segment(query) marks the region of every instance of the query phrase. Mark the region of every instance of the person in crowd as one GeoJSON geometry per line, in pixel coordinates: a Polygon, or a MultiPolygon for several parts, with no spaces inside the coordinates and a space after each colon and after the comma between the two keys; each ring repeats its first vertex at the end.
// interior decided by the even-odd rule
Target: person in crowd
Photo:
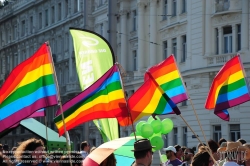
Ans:
{"type": "Polygon", "coordinates": [[[16,165],[18,166],[43,166],[42,162],[44,155],[44,144],[42,140],[40,139],[31,138],[21,143],[20,144],[17,148],[15,152],[15,156],[19,164],[16,165]]]}
{"type": "Polygon", "coordinates": [[[116,166],[116,162],[117,164],[116,159],[114,153],[110,154],[100,165],[101,166],[116,166]]]}
{"type": "Polygon", "coordinates": [[[0,146],[0,152],[3,152],[3,147],[1,143],[0,146]]]}
{"type": "Polygon", "coordinates": [[[68,154],[67,155],[63,155],[60,160],[60,166],[71,166],[70,163],[72,163],[72,166],[81,166],[82,164],[83,158],[82,160],[82,155],[79,153],[78,153],[73,152],[68,154]]]}
{"type": "Polygon", "coordinates": [[[246,166],[250,166],[250,144],[246,143],[242,146],[246,146],[248,149],[249,150],[245,151],[246,155],[245,153],[245,157],[243,165],[246,166]]]}
{"type": "Polygon", "coordinates": [[[218,153],[217,152],[217,148],[218,150],[219,146],[216,141],[215,141],[211,139],[208,141],[209,148],[211,149],[213,156],[216,161],[219,160],[220,157],[218,153]]]}
{"type": "Polygon", "coordinates": [[[151,144],[149,140],[147,139],[139,139],[141,140],[137,140],[134,144],[134,149],[132,150],[134,153],[135,160],[133,164],[131,165],[134,166],[150,166],[152,162],[153,158],[153,153],[152,148],[156,147],[155,146],[151,146],[151,144]]]}
{"type": "Polygon", "coordinates": [[[172,146],[168,146],[170,147],[164,148],[163,149],[166,153],[166,155],[168,159],[168,160],[165,164],[165,166],[171,165],[174,166],[178,166],[182,164],[182,161],[177,158],[176,155],[176,148],[172,146]]]}
{"type": "Polygon", "coordinates": [[[182,161],[183,156],[184,157],[182,149],[180,145],[176,145],[174,146],[176,150],[176,158],[177,158],[182,161]]]}
{"type": "Polygon", "coordinates": [[[217,159],[218,166],[222,166],[226,160],[226,156],[227,158],[226,153],[225,151],[227,146],[227,142],[222,142],[220,146],[217,150],[217,154],[218,153],[220,157],[218,161],[217,159]]]}
{"type": "Polygon", "coordinates": [[[80,146],[81,149],[80,153],[82,156],[83,160],[86,158],[89,153],[90,147],[90,146],[87,141],[83,141],[80,146]]]}
{"type": "Polygon", "coordinates": [[[8,158],[1,152],[0,153],[0,166],[11,166],[11,163],[10,163],[8,158]]]}
{"type": "Polygon", "coordinates": [[[190,166],[192,160],[194,156],[194,152],[193,149],[187,148],[186,148],[184,152],[184,160],[182,164],[182,166],[190,166]]]}
{"type": "Polygon", "coordinates": [[[223,142],[227,142],[227,140],[223,138],[221,138],[218,142],[218,144],[220,147],[223,142]]]}
{"type": "Polygon", "coordinates": [[[209,148],[208,150],[208,147],[204,146],[200,146],[199,151],[198,149],[198,153],[195,154],[191,163],[192,165],[193,166],[213,166],[214,162],[208,152],[209,148]]]}
{"type": "Polygon", "coordinates": [[[204,143],[198,143],[196,150],[198,153],[199,148],[202,146],[208,146],[204,143]]]}

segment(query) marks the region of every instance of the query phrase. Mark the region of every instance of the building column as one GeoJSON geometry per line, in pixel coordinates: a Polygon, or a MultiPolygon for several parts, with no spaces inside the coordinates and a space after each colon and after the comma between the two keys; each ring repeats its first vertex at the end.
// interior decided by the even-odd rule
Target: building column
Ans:
{"type": "Polygon", "coordinates": [[[224,50],[223,43],[222,44],[223,40],[223,31],[222,27],[218,27],[219,43],[219,54],[222,54],[224,50]]]}
{"type": "Polygon", "coordinates": [[[235,53],[236,51],[236,43],[237,35],[236,30],[236,26],[234,23],[232,26],[232,52],[235,53]]]}
{"type": "Polygon", "coordinates": [[[249,34],[248,36],[249,32],[248,34],[249,28],[249,14],[246,13],[249,13],[249,9],[248,4],[249,6],[249,0],[242,0],[242,14],[241,31],[241,50],[244,51],[248,50],[249,36],[248,38],[249,34]]]}
{"type": "Polygon", "coordinates": [[[183,144],[183,140],[182,135],[183,131],[181,126],[178,126],[177,129],[178,130],[177,133],[177,144],[182,145],[183,144]]]}
{"type": "Polygon", "coordinates": [[[155,43],[157,43],[157,13],[156,9],[157,5],[157,0],[150,0],[150,42],[154,42],[152,43],[150,43],[150,48],[149,61],[149,65],[152,66],[156,64],[157,51],[156,44],[152,44],[155,43]]]}
{"type": "Polygon", "coordinates": [[[169,38],[167,41],[167,49],[168,55],[167,56],[171,55],[173,53],[172,50],[172,38],[169,38]]]}
{"type": "Polygon", "coordinates": [[[205,41],[206,39],[205,44],[206,42],[205,47],[205,56],[210,56],[211,54],[212,49],[211,44],[211,37],[212,31],[211,24],[212,26],[211,21],[211,17],[210,13],[211,9],[211,1],[206,1],[205,4],[206,2],[205,7],[206,12],[205,19],[205,41]]]}
{"type": "MultiPolygon", "coordinates": [[[[172,0],[168,0],[167,4],[168,6],[167,5],[168,9],[167,10],[169,11],[167,11],[168,15],[172,15],[172,0]]],[[[171,24],[170,21],[171,16],[167,16],[167,24],[170,25],[171,24]]]]}
{"type": "Polygon", "coordinates": [[[128,53],[127,50],[128,52],[127,46],[128,40],[128,36],[126,35],[127,33],[127,14],[128,10],[126,9],[125,8],[126,5],[124,4],[127,4],[127,1],[122,1],[121,4],[122,7],[119,13],[120,13],[121,25],[121,34],[122,32],[121,37],[121,64],[124,70],[126,71],[127,67],[126,68],[127,64],[126,61],[128,53]]]}
{"type": "Polygon", "coordinates": [[[145,15],[144,11],[146,4],[147,1],[143,0],[137,0],[138,10],[138,15],[137,13],[138,21],[138,27],[137,31],[138,35],[138,71],[142,71],[144,67],[145,63],[144,64],[145,49],[145,45],[143,40],[139,40],[141,39],[145,39],[145,15]]]}
{"type": "Polygon", "coordinates": [[[103,36],[107,41],[108,39],[108,35],[107,30],[108,26],[108,22],[105,20],[103,23],[103,36]]]}

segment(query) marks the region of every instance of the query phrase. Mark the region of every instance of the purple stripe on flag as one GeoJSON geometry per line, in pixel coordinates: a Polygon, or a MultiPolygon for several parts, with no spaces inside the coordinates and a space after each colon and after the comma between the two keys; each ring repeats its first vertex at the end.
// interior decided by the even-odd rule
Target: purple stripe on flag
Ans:
{"type": "MultiPolygon", "coordinates": [[[[70,100],[70,102],[65,103],[63,107],[64,107],[64,111],[70,109],[68,108],[72,107],[72,103],[78,103],[81,99],[86,98],[87,95],[92,94],[93,90],[94,91],[100,87],[107,77],[107,75],[110,75],[116,68],[117,67],[113,67],[113,70],[109,70],[101,77],[94,83],[88,88],[86,89],[81,93],[77,96],[70,100]]],[[[59,108],[55,115],[56,116],[60,115],[61,114],[61,110],[59,108]]]]}
{"type": "Polygon", "coordinates": [[[221,110],[217,111],[214,111],[215,116],[216,115],[223,120],[228,121],[230,120],[230,118],[229,114],[227,110],[221,110]]]}
{"type": "Polygon", "coordinates": [[[224,110],[237,105],[241,104],[250,100],[250,98],[249,94],[245,94],[245,95],[239,97],[235,99],[228,101],[217,104],[216,103],[215,110],[216,111],[224,110]]]}
{"type": "Polygon", "coordinates": [[[182,93],[182,94],[172,97],[171,96],[171,100],[175,103],[179,103],[188,99],[187,94],[186,93],[182,93]]]}
{"type": "Polygon", "coordinates": [[[27,118],[27,115],[32,115],[30,114],[34,113],[34,110],[38,110],[41,109],[41,104],[44,108],[45,105],[49,106],[53,105],[57,105],[57,99],[56,95],[52,96],[51,96],[44,98],[38,100],[31,105],[22,109],[15,113],[10,116],[9,116],[1,121],[0,130],[0,132],[8,128],[11,128],[8,126],[12,126],[20,122],[20,118],[22,120],[27,118]]]}
{"type": "Polygon", "coordinates": [[[30,118],[41,117],[45,116],[45,110],[43,109],[41,109],[35,112],[31,115],[27,118],[30,118]]]}

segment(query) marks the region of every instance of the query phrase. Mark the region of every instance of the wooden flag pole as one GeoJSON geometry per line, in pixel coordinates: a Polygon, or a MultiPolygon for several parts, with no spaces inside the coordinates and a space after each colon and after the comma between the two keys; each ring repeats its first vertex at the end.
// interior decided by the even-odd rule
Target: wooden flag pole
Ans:
{"type": "Polygon", "coordinates": [[[132,124],[132,128],[135,138],[136,142],[137,140],[137,139],[134,125],[131,113],[127,103],[126,96],[124,89],[123,81],[121,77],[120,70],[118,66],[120,64],[117,62],[114,64],[118,67],[119,73],[120,78],[121,82],[122,89],[125,97],[126,104],[128,112],[128,114],[132,124]]]}
{"type": "MultiPolygon", "coordinates": [[[[52,63],[52,68],[54,75],[53,73],[55,83],[56,85],[57,92],[58,102],[60,107],[62,118],[64,129],[66,140],[66,146],[69,152],[71,151],[71,149],[70,144],[68,130],[67,132],[65,122],[64,115],[62,105],[61,99],[60,96],[59,87],[57,78],[54,64],[52,56],[51,57],[51,49],[49,45],[49,42],[46,42],[47,45],[49,49],[48,50],[48,51],[50,54],[49,56],[52,63]]],[[[70,165],[72,166],[72,164],[71,155],[69,154],[70,165]]]]}

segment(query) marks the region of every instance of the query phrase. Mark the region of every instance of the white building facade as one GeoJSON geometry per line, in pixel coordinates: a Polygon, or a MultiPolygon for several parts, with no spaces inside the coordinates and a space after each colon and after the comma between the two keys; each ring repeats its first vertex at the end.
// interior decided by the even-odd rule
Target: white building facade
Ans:
{"type": "MultiPolygon", "coordinates": [[[[184,118],[203,142],[203,136],[194,112],[195,110],[207,140],[212,139],[218,141],[221,137],[234,141],[241,137],[250,143],[249,121],[250,115],[250,101],[229,109],[230,121],[225,123],[210,111],[206,110],[204,106],[209,89],[214,77],[224,63],[239,52],[246,72],[246,77],[250,82],[250,60],[249,49],[250,45],[249,38],[250,33],[249,29],[250,9],[248,0],[117,0],[117,7],[113,13],[117,19],[117,29],[113,37],[117,40],[116,51],[116,57],[123,69],[122,73],[126,92],[128,96],[134,93],[143,82],[143,76],[147,68],[160,62],[173,53],[175,57],[190,97],[189,101],[178,104],[184,118]]],[[[80,92],[79,84],[75,67],[73,46],[71,37],[69,33],[69,27],[86,28],[102,35],[108,40],[109,36],[108,0],[87,0],[85,4],[84,0],[51,0],[45,1],[39,0],[33,1],[17,0],[0,10],[0,58],[0,77],[1,85],[12,68],[31,55],[45,40],[50,42],[54,58],[59,82],[61,95],[64,102],[80,92]]],[[[175,115],[161,115],[160,119],[171,118],[174,123],[174,130],[166,136],[165,146],[179,144],[194,148],[199,141],[191,136],[194,135],[180,117],[175,115]]],[[[86,139],[96,146],[101,143],[101,136],[91,122],[87,125],[82,125],[69,132],[73,135],[73,141],[76,145],[86,139]]],[[[53,119],[55,108],[48,114],[49,126],[54,128],[53,119]]],[[[128,136],[131,132],[131,127],[121,129],[121,136],[128,136]]],[[[9,141],[13,137],[11,133],[4,137],[9,141]]]]}

